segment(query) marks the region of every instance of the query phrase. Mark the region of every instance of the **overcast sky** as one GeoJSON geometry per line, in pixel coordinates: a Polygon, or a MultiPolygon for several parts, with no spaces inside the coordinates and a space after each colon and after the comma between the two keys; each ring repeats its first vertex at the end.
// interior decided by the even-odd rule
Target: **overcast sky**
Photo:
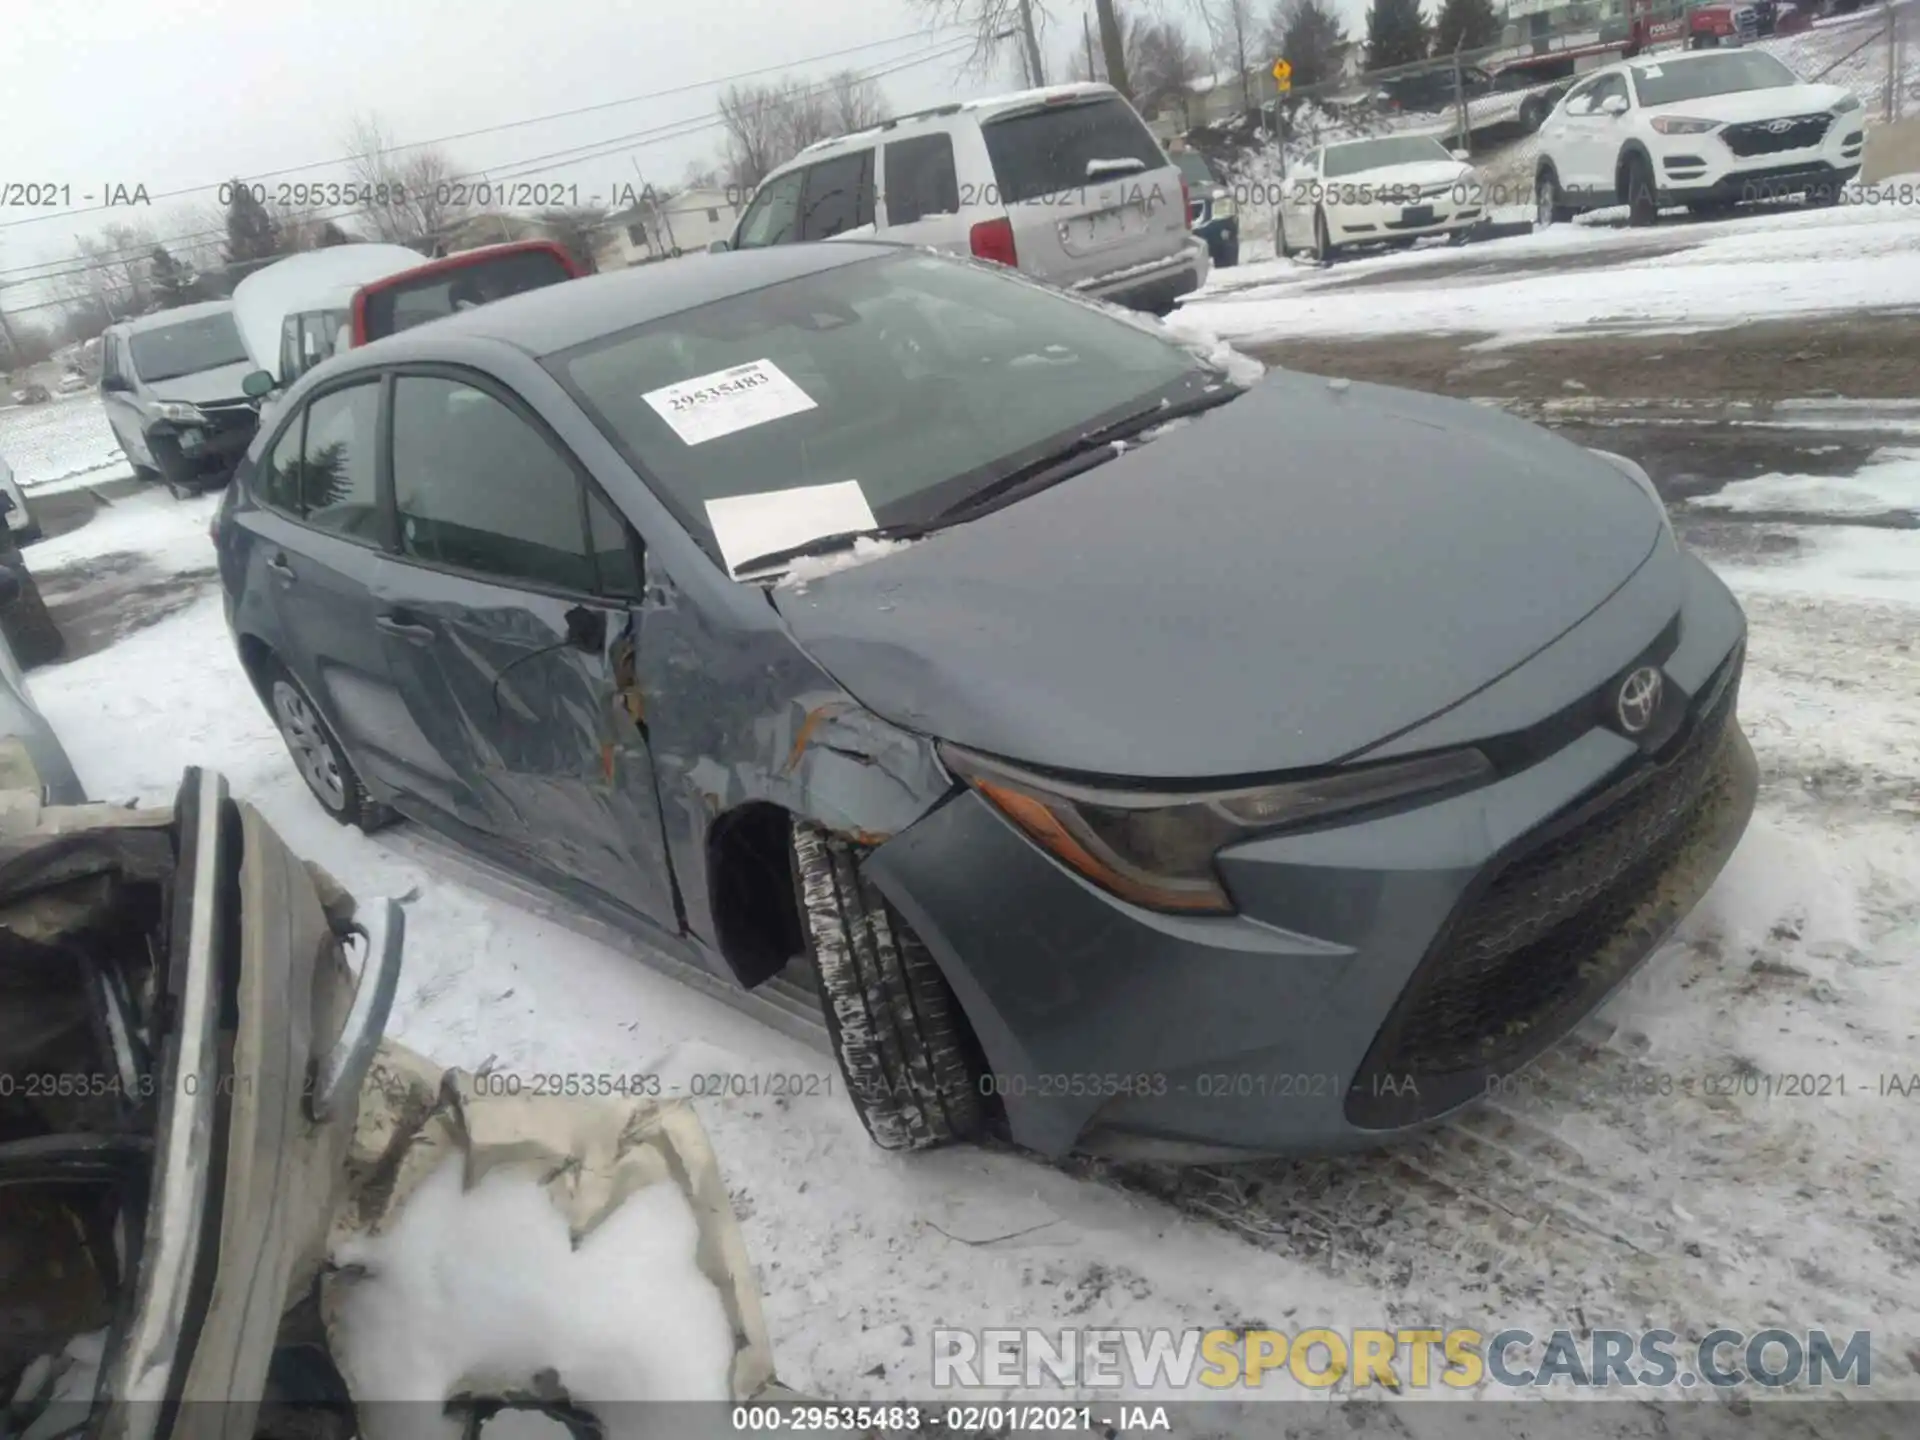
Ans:
{"type": "MultiPolygon", "coordinates": [[[[876,81],[896,111],[1009,89],[1018,81],[1017,57],[1009,45],[996,72],[982,77],[934,49],[966,32],[938,29],[908,0],[589,0],[567,5],[525,0],[204,0],[6,0],[8,181],[70,186],[74,210],[101,205],[110,186],[145,187],[152,204],[72,215],[17,207],[0,211],[0,299],[13,314],[49,296],[32,278],[72,257],[75,237],[114,222],[144,224],[163,239],[200,227],[191,211],[213,208],[220,181],[335,159],[348,151],[346,131],[356,114],[375,114],[399,142],[421,141],[581,107],[652,95],[585,114],[454,141],[444,146],[463,173],[496,170],[570,148],[637,137],[603,158],[514,165],[516,178],[578,185],[580,203],[622,198],[615,187],[677,182],[691,164],[717,156],[719,132],[649,138],[638,133],[712,115],[721,79],[773,66],[815,76],[843,66],[890,70],[876,81]],[[871,42],[888,42],[832,59],[808,59],[871,42]]],[[[1049,66],[1078,38],[1084,0],[1053,0],[1049,66]]],[[[1164,0],[1144,7],[1181,18],[1199,42],[1191,0],[1164,0]]],[[[294,183],[344,178],[339,169],[317,168],[276,178],[294,183]]],[[[1339,0],[1341,10],[1362,13],[1365,0],[1339,0]]]]}

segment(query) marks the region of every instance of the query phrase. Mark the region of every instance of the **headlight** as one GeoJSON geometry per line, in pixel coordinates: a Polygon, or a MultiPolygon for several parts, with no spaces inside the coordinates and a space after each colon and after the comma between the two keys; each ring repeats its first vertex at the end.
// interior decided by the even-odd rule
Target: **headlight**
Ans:
{"type": "Polygon", "coordinates": [[[1259,834],[1417,794],[1485,779],[1493,770],[1485,755],[1470,749],[1331,772],[1311,778],[1214,792],[1181,793],[1129,791],[1080,786],[1040,775],[943,743],[939,752],[948,767],[1041,848],[1114,895],[1156,910],[1224,913],[1234,908],[1216,875],[1213,860],[1223,847],[1259,834]]]}
{"type": "Polygon", "coordinates": [[[1707,119],[1683,117],[1656,117],[1651,122],[1653,128],[1660,134],[1695,134],[1706,133],[1719,127],[1723,122],[1707,119]]]}
{"type": "Polygon", "coordinates": [[[1856,96],[1850,95],[1845,97],[1832,107],[1832,113],[1836,116],[1860,110],[1863,102],[1856,96]]]}
{"type": "Polygon", "coordinates": [[[152,413],[156,419],[181,424],[199,424],[205,421],[203,413],[194,405],[182,402],[167,402],[163,401],[153,404],[152,413]]]}

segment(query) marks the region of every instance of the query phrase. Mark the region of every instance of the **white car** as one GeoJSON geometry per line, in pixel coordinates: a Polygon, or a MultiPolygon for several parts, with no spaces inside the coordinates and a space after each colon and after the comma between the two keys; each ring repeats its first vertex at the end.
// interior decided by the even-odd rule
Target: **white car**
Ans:
{"type": "Polygon", "coordinates": [[[1445,235],[1462,241],[1485,217],[1484,187],[1464,151],[1450,150],[1432,135],[1395,135],[1330,144],[1316,151],[1282,183],[1276,219],[1276,249],[1284,257],[1307,249],[1328,263],[1344,249],[1369,244],[1409,245],[1426,236],[1445,235]]]}
{"type": "Polygon", "coordinates": [[[1802,83],[1782,61],[1761,50],[1739,49],[1648,56],[1604,68],[1570,89],[1541,128],[1535,187],[1537,224],[1567,220],[1580,210],[1625,204],[1634,224],[1651,224],[1662,207],[1681,205],[1707,213],[1747,201],[1803,194],[1815,202],[1831,202],[1860,169],[1865,121],[1860,99],[1837,85],[1802,83]]]}

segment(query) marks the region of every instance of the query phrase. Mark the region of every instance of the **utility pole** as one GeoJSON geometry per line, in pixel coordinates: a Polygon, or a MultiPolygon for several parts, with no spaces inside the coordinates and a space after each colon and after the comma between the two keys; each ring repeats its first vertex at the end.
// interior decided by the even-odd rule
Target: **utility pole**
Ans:
{"type": "Polygon", "coordinates": [[[1898,24],[1891,0],[1882,0],[1886,24],[1887,52],[1887,70],[1885,84],[1885,118],[1889,124],[1897,119],[1899,44],[1898,24]]]}
{"type": "Polygon", "coordinates": [[[1019,0],[1020,27],[1023,39],[1023,56],[1029,87],[1045,86],[1046,80],[1035,25],[1032,0],[1019,0]]]}
{"type": "Polygon", "coordinates": [[[1092,80],[1098,78],[1098,70],[1095,64],[1091,20],[1089,12],[1083,11],[1083,30],[1088,78],[1092,80]]]}
{"type": "Polygon", "coordinates": [[[1100,32],[1102,50],[1106,63],[1107,82],[1131,102],[1132,94],[1126,67],[1123,36],[1118,16],[1111,0],[1094,0],[1100,32]]]}

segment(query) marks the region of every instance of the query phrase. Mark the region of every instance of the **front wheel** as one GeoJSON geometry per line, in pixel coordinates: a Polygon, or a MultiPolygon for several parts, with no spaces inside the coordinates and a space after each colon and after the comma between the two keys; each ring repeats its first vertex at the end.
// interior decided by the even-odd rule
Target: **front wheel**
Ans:
{"type": "Polygon", "coordinates": [[[852,842],[808,823],[795,821],[791,839],[795,884],[832,1044],[856,1110],[875,1144],[890,1150],[918,1150],[966,1139],[980,1132],[984,1114],[981,1087],[983,1069],[957,1001],[925,946],[859,870],[860,851],[852,842]]]}
{"type": "Polygon", "coordinates": [[[1316,209],[1314,216],[1314,235],[1316,255],[1322,264],[1331,265],[1338,258],[1338,248],[1331,241],[1329,224],[1323,209],[1316,209]]]}
{"type": "Polygon", "coordinates": [[[1636,154],[1628,157],[1624,165],[1624,182],[1621,187],[1629,212],[1629,225],[1637,227],[1651,226],[1656,223],[1658,216],[1658,202],[1654,179],[1650,164],[1643,155],[1636,154]]]}

